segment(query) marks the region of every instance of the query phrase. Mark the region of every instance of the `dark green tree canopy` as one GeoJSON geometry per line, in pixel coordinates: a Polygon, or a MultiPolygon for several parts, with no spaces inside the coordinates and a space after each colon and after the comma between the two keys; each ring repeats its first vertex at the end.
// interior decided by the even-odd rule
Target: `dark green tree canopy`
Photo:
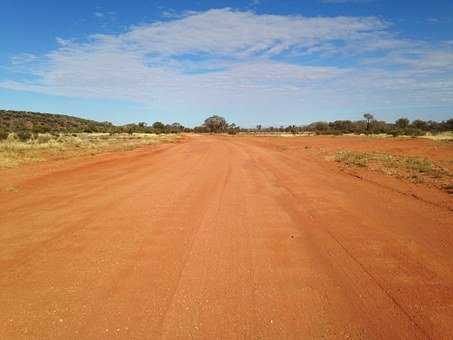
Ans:
{"type": "Polygon", "coordinates": [[[399,128],[403,129],[408,127],[410,123],[409,119],[405,118],[400,118],[395,121],[395,125],[399,128]]]}
{"type": "Polygon", "coordinates": [[[374,115],[370,113],[364,113],[363,116],[366,120],[368,123],[373,120],[374,120],[374,115]]]}
{"type": "Polygon", "coordinates": [[[165,129],[165,125],[161,122],[158,121],[158,122],[153,123],[152,128],[156,130],[163,130],[165,129]]]}
{"type": "Polygon", "coordinates": [[[208,132],[216,132],[214,133],[222,132],[226,130],[228,126],[226,119],[222,117],[217,115],[213,115],[205,120],[203,125],[210,131],[208,132]]]}

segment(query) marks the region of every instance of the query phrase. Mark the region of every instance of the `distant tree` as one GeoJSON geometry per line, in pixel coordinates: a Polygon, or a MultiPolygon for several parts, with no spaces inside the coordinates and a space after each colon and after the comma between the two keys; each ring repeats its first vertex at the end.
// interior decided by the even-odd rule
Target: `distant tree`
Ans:
{"type": "Polygon", "coordinates": [[[388,133],[392,130],[392,126],[386,122],[384,121],[373,120],[372,127],[372,132],[375,133],[388,133]]]}
{"type": "Polygon", "coordinates": [[[317,132],[323,132],[328,130],[329,129],[329,125],[327,122],[323,122],[319,121],[321,122],[315,122],[311,124],[308,126],[309,130],[317,132]]]}
{"type": "Polygon", "coordinates": [[[441,131],[442,129],[442,123],[441,123],[434,121],[430,120],[428,121],[427,122],[428,126],[428,130],[433,133],[437,133],[441,131]]]}
{"type": "Polygon", "coordinates": [[[167,126],[167,130],[171,132],[172,133],[178,133],[184,131],[184,126],[177,122],[176,122],[172,124],[167,126]]]}
{"type": "Polygon", "coordinates": [[[165,126],[162,122],[156,121],[158,122],[153,123],[152,128],[158,132],[164,132],[165,130],[165,126]]]}
{"type": "Polygon", "coordinates": [[[371,127],[371,123],[374,119],[374,115],[370,113],[364,113],[363,116],[365,118],[367,125],[367,130],[369,131],[371,127]]]}
{"type": "Polygon", "coordinates": [[[400,118],[395,121],[396,128],[397,127],[401,129],[404,129],[408,127],[410,123],[409,119],[405,118],[400,118]]]}
{"type": "Polygon", "coordinates": [[[351,121],[349,120],[337,120],[332,123],[333,130],[334,129],[343,133],[348,133],[353,131],[353,126],[351,121]]]}
{"type": "Polygon", "coordinates": [[[259,125],[256,126],[256,129],[259,131],[261,131],[262,127],[263,126],[259,124],[259,125]]]}
{"type": "Polygon", "coordinates": [[[217,115],[213,115],[205,120],[203,125],[211,132],[217,133],[225,131],[228,126],[228,124],[226,120],[222,117],[217,115]]]}
{"type": "Polygon", "coordinates": [[[240,131],[240,127],[239,127],[234,123],[233,123],[229,125],[228,126],[227,130],[228,134],[234,135],[238,133],[240,131]]]}
{"type": "Polygon", "coordinates": [[[204,133],[209,132],[206,126],[202,125],[203,126],[198,126],[193,129],[194,132],[197,133],[204,133]]]}
{"type": "Polygon", "coordinates": [[[416,119],[418,120],[414,120],[411,124],[411,127],[421,130],[426,131],[428,130],[428,126],[427,122],[423,121],[424,120],[416,119]]]}
{"type": "Polygon", "coordinates": [[[445,131],[453,131],[453,118],[451,118],[446,121],[442,122],[443,127],[445,131]]]}
{"type": "Polygon", "coordinates": [[[366,132],[366,128],[367,126],[366,121],[362,120],[357,120],[359,121],[352,121],[351,125],[353,134],[354,133],[359,134],[366,132]]]}

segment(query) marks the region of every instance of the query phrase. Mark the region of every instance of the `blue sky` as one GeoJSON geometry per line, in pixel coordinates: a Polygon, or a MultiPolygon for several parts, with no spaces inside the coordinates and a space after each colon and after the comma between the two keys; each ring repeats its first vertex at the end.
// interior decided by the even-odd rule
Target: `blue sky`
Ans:
{"type": "Polygon", "coordinates": [[[0,8],[0,108],[74,114],[80,116],[119,123],[160,120],[169,123],[177,121],[189,126],[197,125],[208,115],[216,113],[243,126],[301,124],[316,120],[359,119],[363,112],[374,112],[378,118],[392,120],[401,117],[441,120],[453,117],[453,1],[326,0],[182,1],[108,0],[51,1],[1,0],[0,8]]]}

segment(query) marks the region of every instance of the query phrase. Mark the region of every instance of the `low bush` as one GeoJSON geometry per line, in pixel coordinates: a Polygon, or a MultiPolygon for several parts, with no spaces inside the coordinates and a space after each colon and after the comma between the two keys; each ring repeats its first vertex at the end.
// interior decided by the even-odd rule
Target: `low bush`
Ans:
{"type": "Polygon", "coordinates": [[[17,132],[16,133],[16,134],[19,140],[22,141],[26,141],[30,139],[31,139],[32,136],[30,132],[26,130],[21,130],[17,132]]]}
{"type": "Polygon", "coordinates": [[[0,140],[5,140],[7,139],[9,134],[8,131],[4,130],[6,129],[1,129],[0,127],[0,140]]]}

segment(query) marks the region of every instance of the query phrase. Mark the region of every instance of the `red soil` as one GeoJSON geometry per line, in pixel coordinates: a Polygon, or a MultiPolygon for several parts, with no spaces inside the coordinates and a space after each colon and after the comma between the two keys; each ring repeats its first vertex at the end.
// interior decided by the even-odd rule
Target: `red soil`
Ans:
{"type": "Polygon", "coordinates": [[[448,338],[453,332],[453,217],[451,195],[422,185],[417,186],[376,174],[370,179],[345,173],[333,162],[328,162],[305,150],[305,144],[332,150],[340,148],[395,151],[448,159],[452,154],[451,146],[427,141],[397,141],[320,137],[304,138],[194,137],[183,143],[144,148],[129,152],[105,154],[90,158],[48,163],[1,172],[0,186],[7,189],[0,193],[0,338],[91,338],[246,338],[269,339],[304,338],[347,338],[384,339],[448,338]]]}

